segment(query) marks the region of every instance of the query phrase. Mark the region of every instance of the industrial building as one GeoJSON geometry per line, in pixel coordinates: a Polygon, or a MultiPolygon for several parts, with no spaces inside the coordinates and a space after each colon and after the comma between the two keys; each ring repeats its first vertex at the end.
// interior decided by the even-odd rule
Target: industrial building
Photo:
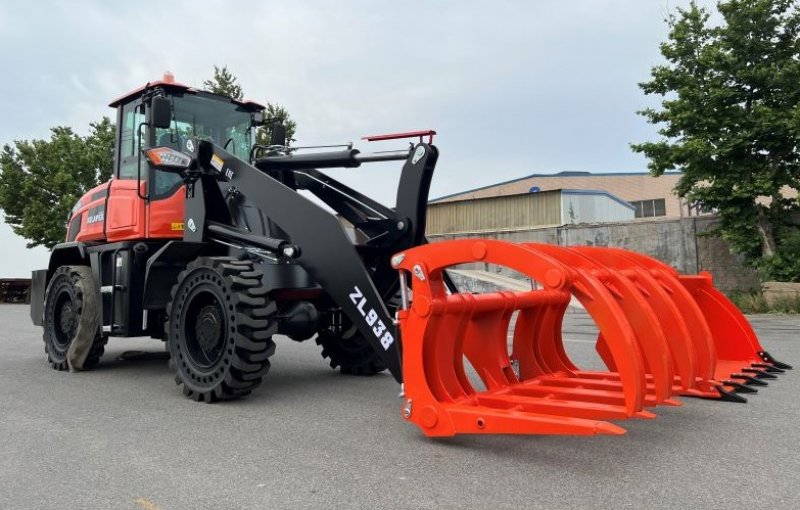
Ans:
{"type": "Polygon", "coordinates": [[[659,177],[654,177],[647,172],[627,173],[562,172],[555,174],[534,174],[524,177],[457,193],[432,200],[432,204],[483,198],[509,196],[555,190],[582,190],[591,191],[602,190],[614,197],[630,203],[634,210],[633,218],[644,218],[659,217],[672,218],[703,215],[702,207],[694,204],[687,203],[672,193],[682,174],[678,172],[668,172],[659,177]]]}
{"type": "Polygon", "coordinates": [[[456,233],[474,233],[525,230],[531,228],[571,224],[626,221],[634,219],[636,212],[635,207],[626,201],[604,190],[557,189],[553,190],[509,195],[472,198],[453,198],[429,203],[426,231],[428,235],[456,233]]]}

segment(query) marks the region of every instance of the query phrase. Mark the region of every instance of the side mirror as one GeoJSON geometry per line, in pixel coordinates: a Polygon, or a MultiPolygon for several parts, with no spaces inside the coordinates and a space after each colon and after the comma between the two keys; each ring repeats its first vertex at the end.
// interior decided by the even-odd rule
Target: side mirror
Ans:
{"type": "Polygon", "coordinates": [[[272,127],[271,138],[270,145],[285,146],[286,144],[286,127],[282,123],[278,122],[273,122],[272,127]]]}
{"type": "Polygon", "coordinates": [[[154,128],[161,128],[168,129],[170,126],[172,121],[171,102],[169,99],[161,96],[157,96],[152,99],[150,117],[154,128]]]}

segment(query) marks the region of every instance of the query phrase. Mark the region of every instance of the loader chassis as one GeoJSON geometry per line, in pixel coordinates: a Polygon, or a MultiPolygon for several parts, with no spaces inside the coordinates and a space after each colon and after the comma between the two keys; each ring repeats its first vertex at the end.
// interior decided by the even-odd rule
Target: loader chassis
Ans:
{"type": "MultiPolygon", "coordinates": [[[[149,336],[168,339],[165,328],[174,294],[188,265],[200,258],[231,258],[251,264],[250,273],[257,272],[261,287],[276,308],[274,327],[298,341],[317,335],[325,355],[344,372],[366,374],[388,369],[399,382],[402,378],[394,313],[397,303],[398,279],[388,260],[393,253],[423,243],[426,198],[438,154],[434,145],[423,143],[389,154],[366,156],[353,148],[323,152],[289,152],[280,148],[257,151],[253,146],[252,130],[263,107],[193,90],[173,82],[157,82],[115,101],[118,127],[114,178],[87,193],[74,207],[68,223],[67,242],[55,247],[48,269],[33,272],[32,322],[48,327],[44,316],[48,284],[59,267],[89,266],[97,296],[98,334],[104,337],[149,336]],[[395,208],[386,207],[324,174],[320,168],[359,167],[363,162],[405,160],[395,208]],[[143,154],[152,147],[168,147],[190,156],[196,162],[189,176],[150,163],[143,154]],[[338,218],[297,191],[308,190],[355,228],[349,236],[338,218]],[[169,101],[170,126],[156,126],[153,105],[169,101]]],[[[209,262],[216,271],[222,266],[209,262]]]]}
{"type": "Polygon", "coordinates": [[[300,342],[314,337],[332,366],[347,374],[368,375],[387,370],[404,385],[402,415],[429,436],[500,433],[529,434],[622,434],[624,429],[605,420],[654,417],[650,407],[678,404],[677,395],[738,402],[790,366],[770,357],[741,313],[713,286],[710,274],[684,275],[650,257],[611,248],[570,247],[473,239],[428,244],[424,236],[428,194],[438,155],[431,131],[376,136],[367,140],[420,139],[403,150],[363,155],[350,144],[339,150],[289,149],[280,138],[280,125],[271,146],[255,146],[254,128],[263,122],[263,106],[199,91],[167,79],[149,84],[111,103],[118,109],[115,178],[89,191],[74,207],[67,223],[67,241],[54,247],[48,267],[32,274],[31,319],[44,329],[45,350],[52,368],[80,370],[97,364],[109,337],[149,336],[166,340],[170,366],[186,397],[207,402],[238,398],[256,389],[269,370],[277,333],[300,342]],[[323,173],[325,168],[352,168],[376,161],[404,161],[394,208],[387,207],[323,173]],[[560,323],[572,298],[580,301],[598,327],[597,349],[608,370],[588,371],[575,366],[564,349],[560,323]],[[462,264],[490,264],[512,268],[542,285],[528,292],[459,293],[445,269],[462,264]],[[471,364],[485,389],[477,390],[465,366],[471,364]]]}

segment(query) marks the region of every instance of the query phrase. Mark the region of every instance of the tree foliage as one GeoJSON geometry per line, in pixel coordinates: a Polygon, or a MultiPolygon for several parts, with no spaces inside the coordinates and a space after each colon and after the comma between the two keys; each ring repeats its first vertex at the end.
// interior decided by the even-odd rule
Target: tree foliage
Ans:
{"type": "Polygon", "coordinates": [[[212,78],[204,81],[205,90],[213,93],[227,96],[240,101],[244,98],[241,86],[237,83],[238,79],[233,74],[229,72],[225,65],[221,68],[215,65],[212,78]]]}
{"type": "Polygon", "coordinates": [[[652,175],[660,175],[669,170],[680,169],[684,173],[676,188],[677,195],[715,210],[721,216],[717,232],[730,242],[735,251],[744,254],[770,278],[800,280],[800,256],[797,227],[790,222],[793,212],[800,210],[798,200],[781,193],[787,188],[800,189],[800,15],[796,0],[725,0],[717,3],[719,18],[712,21],[712,13],[693,2],[685,9],[678,9],[666,18],[670,28],[668,39],[660,48],[666,63],[652,68],[650,81],[639,84],[644,93],[662,96],[661,108],[639,111],[650,123],[659,125],[660,140],[631,145],[634,150],[647,156],[652,175]]]}
{"type": "MultiPolygon", "coordinates": [[[[291,119],[289,112],[283,107],[275,103],[267,102],[265,112],[265,125],[258,128],[257,133],[257,144],[268,145],[270,142],[272,134],[272,125],[276,122],[282,123],[286,128],[287,144],[296,141],[294,137],[297,127],[295,121],[291,119]]],[[[228,70],[226,66],[220,67],[215,65],[213,77],[211,79],[204,81],[204,86],[207,91],[227,96],[237,100],[244,100],[244,93],[242,88],[238,83],[238,79],[228,70]]]]}
{"type": "Polygon", "coordinates": [[[79,136],[70,127],[52,127],[50,140],[24,140],[4,145],[0,157],[0,208],[4,213],[6,222],[15,233],[29,240],[28,247],[41,246],[51,248],[56,244],[64,241],[66,224],[70,210],[83,194],[111,177],[113,163],[114,125],[106,116],[100,122],[92,123],[89,136],[79,136]]]}

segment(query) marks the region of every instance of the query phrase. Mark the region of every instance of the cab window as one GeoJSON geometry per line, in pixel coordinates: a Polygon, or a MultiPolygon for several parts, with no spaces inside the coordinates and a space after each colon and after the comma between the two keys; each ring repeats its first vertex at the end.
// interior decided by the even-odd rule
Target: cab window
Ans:
{"type": "Polygon", "coordinates": [[[251,115],[249,111],[233,103],[192,94],[188,94],[181,96],[174,96],[173,105],[173,122],[169,129],[155,129],[155,146],[167,146],[180,150],[185,149],[185,143],[191,136],[211,141],[241,159],[247,159],[252,145],[251,115]]]}
{"type": "MultiPolygon", "coordinates": [[[[120,158],[119,178],[126,179],[137,178],[137,164],[139,161],[140,140],[138,132],[139,127],[145,120],[145,116],[136,108],[139,103],[131,103],[123,106],[122,113],[122,124],[120,132],[120,158]]],[[[147,141],[147,125],[141,125],[141,141],[147,141]]],[[[143,180],[145,177],[145,164],[142,160],[143,170],[141,173],[143,180]]]]}

